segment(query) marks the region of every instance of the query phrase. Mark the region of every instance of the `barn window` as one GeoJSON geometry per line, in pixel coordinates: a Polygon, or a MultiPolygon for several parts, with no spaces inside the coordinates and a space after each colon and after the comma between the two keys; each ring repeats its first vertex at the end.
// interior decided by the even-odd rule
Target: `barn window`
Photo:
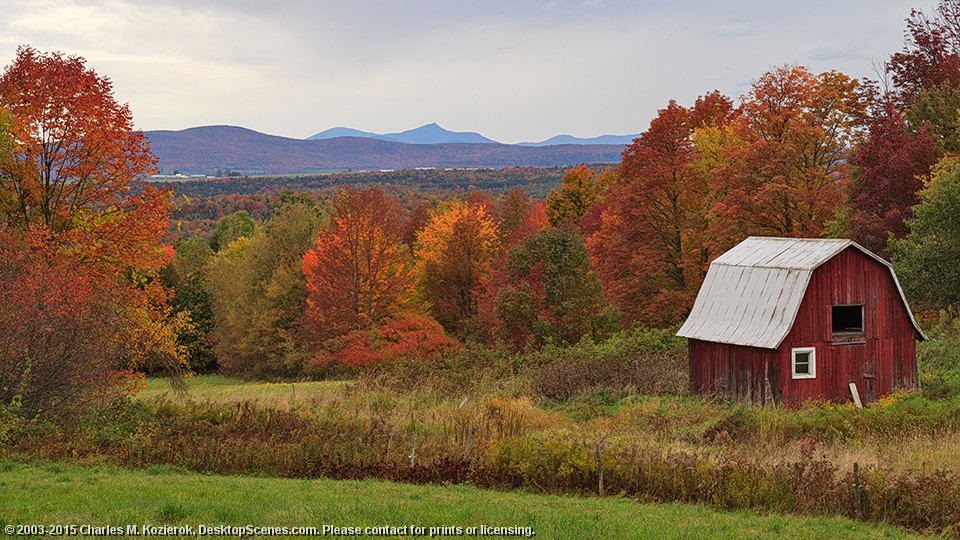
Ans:
{"type": "Polygon", "coordinates": [[[792,379],[816,378],[816,353],[815,348],[808,347],[802,348],[792,348],[792,379]]]}
{"type": "Polygon", "coordinates": [[[864,333],[864,328],[863,305],[836,305],[832,307],[832,333],[839,334],[864,333]]]}

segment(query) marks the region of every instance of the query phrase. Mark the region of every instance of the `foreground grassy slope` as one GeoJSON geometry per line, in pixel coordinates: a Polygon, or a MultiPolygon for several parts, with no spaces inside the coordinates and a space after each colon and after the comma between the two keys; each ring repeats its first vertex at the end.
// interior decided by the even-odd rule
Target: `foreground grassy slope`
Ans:
{"type": "Polygon", "coordinates": [[[857,523],[846,519],[806,518],[720,512],[697,506],[677,505],[643,505],[620,498],[581,498],[495,492],[464,486],[414,486],[373,481],[302,480],[212,476],[182,473],[160,466],[143,472],[109,467],[82,467],[53,463],[20,464],[0,462],[0,529],[15,524],[159,525],[310,526],[334,525],[343,526],[506,526],[531,527],[539,538],[561,539],[604,538],[914,538],[899,529],[857,523]]]}

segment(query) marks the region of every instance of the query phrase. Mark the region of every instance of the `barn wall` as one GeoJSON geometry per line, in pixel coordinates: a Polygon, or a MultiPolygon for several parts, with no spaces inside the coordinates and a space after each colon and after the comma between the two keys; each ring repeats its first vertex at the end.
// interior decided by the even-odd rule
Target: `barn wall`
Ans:
{"type": "Polygon", "coordinates": [[[810,399],[825,399],[841,403],[852,399],[848,383],[855,382],[862,399],[869,402],[899,387],[914,387],[915,381],[916,335],[904,305],[888,268],[854,248],[848,248],[814,271],[792,328],[779,349],[781,367],[781,383],[787,403],[797,403],[810,399]],[[864,304],[864,340],[858,344],[835,344],[832,337],[831,307],[843,304],[864,304]],[[817,351],[817,375],[815,379],[791,379],[790,348],[814,346],[817,351]]]}
{"type": "Polygon", "coordinates": [[[755,404],[778,403],[782,401],[781,371],[782,367],[779,361],[779,351],[775,350],[733,345],[690,339],[688,345],[689,351],[691,391],[698,393],[755,404]]]}

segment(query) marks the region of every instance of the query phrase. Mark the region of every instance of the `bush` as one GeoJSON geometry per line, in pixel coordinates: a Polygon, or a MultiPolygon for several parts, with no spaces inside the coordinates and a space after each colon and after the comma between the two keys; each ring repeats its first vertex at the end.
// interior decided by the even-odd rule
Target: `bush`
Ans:
{"type": "Polygon", "coordinates": [[[960,316],[952,312],[946,311],[941,311],[931,324],[927,325],[930,340],[918,343],[918,363],[920,371],[920,380],[922,392],[927,396],[933,398],[945,398],[960,395],[960,316]]]}
{"type": "Polygon", "coordinates": [[[52,416],[69,416],[119,397],[126,391],[117,375],[119,359],[131,357],[133,348],[125,318],[132,311],[126,306],[125,289],[117,280],[102,277],[92,270],[42,248],[23,246],[12,236],[0,229],[0,340],[0,404],[16,406],[7,410],[29,418],[42,413],[52,416]]]}
{"type": "Polygon", "coordinates": [[[684,340],[675,337],[672,330],[656,330],[636,329],[619,333],[598,344],[588,340],[581,341],[578,345],[564,348],[551,346],[522,357],[523,373],[528,376],[539,394],[550,399],[566,401],[588,390],[601,389],[616,393],[630,392],[653,395],[666,394],[679,395],[685,393],[688,386],[687,355],[684,340]]]}

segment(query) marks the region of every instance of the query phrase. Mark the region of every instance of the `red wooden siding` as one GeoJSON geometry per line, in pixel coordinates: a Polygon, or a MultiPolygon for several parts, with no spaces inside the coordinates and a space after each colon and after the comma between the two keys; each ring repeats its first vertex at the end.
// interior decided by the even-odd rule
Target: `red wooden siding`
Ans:
{"type": "Polygon", "coordinates": [[[888,268],[855,248],[847,248],[814,270],[792,328],[778,349],[766,349],[690,340],[690,375],[693,391],[761,404],[767,399],[791,405],[814,399],[842,402],[851,400],[849,382],[855,382],[862,399],[869,402],[899,387],[913,387],[916,382],[916,334],[888,268]],[[860,344],[835,344],[832,337],[831,318],[832,305],[862,304],[864,308],[864,334],[860,344]],[[791,349],[797,347],[816,347],[816,379],[793,379],[791,369],[791,349]],[[768,393],[765,380],[770,380],[768,393]]]}
{"type": "Polygon", "coordinates": [[[701,394],[718,396],[754,404],[777,403],[782,402],[782,367],[777,350],[726,344],[689,339],[689,365],[692,390],[701,394]]]}

